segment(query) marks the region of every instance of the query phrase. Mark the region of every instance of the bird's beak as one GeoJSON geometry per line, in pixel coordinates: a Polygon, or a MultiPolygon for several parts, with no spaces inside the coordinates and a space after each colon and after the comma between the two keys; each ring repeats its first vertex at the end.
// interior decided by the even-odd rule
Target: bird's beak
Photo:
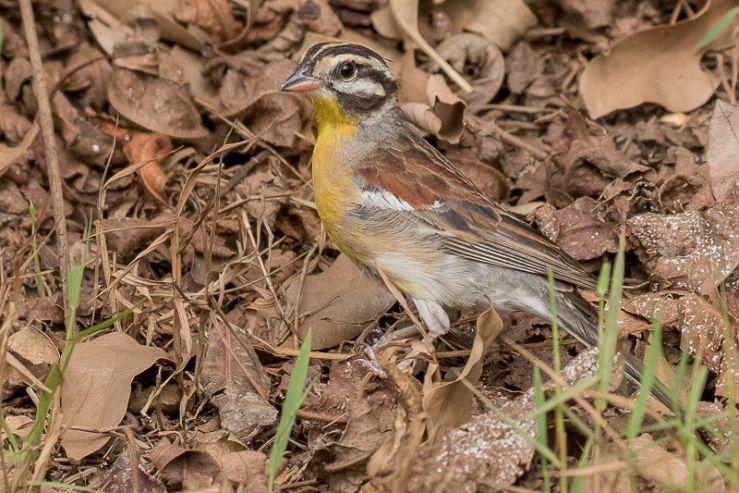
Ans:
{"type": "Polygon", "coordinates": [[[285,80],[280,89],[281,91],[290,92],[307,92],[317,90],[321,85],[320,80],[306,74],[305,71],[305,67],[299,66],[293,74],[285,80]]]}

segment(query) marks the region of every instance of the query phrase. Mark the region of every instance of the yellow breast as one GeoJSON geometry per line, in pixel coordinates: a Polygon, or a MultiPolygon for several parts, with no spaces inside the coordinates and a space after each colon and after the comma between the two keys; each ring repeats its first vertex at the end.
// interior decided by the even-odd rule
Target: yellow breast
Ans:
{"type": "Polygon", "coordinates": [[[313,102],[316,109],[318,124],[318,134],[312,157],[312,172],[315,200],[319,216],[330,234],[341,221],[348,206],[352,199],[351,195],[355,187],[352,182],[349,166],[341,159],[344,153],[342,148],[353,135],[356,130],[356,124],[354,120],[341,113],[335,101],[324,98],[314,98],[313,102]]]}

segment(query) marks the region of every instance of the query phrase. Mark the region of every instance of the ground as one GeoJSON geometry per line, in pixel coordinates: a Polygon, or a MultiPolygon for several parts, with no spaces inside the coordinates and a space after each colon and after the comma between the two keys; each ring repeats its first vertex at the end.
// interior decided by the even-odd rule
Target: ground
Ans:
{"type": "Polygon", "coordinates": [[[496,0],[417,2],[409,0],[187,0],[123,2],[108,0],[0,0],[0,378],[2,386],[2,489],[58,491],[396,491],[735,491],[739,486],[737,323],[739,316],[739,142],[737,1],[496,0]],[[421,341],[412,302],[358,270],[326,236],[314,208],[309,163],[316,132],[309,101],[277,90],[307,46],[331,38],[363,43],[387,57],[400,83],[400,103],[407,119],[489,196],[520,215],[601,280],[600,291],[581,293],[603,312],[601,352],[587,350],[548,322],[524,313],[457,313],[453,330],[431,346],[421,341]],[[616,345],[645,360],[649,382],[655,375],[672,390],[684,413],[680,418],[623,379],[616,345]],[[310,358],[300,353],[310,328],[310,358]]]}

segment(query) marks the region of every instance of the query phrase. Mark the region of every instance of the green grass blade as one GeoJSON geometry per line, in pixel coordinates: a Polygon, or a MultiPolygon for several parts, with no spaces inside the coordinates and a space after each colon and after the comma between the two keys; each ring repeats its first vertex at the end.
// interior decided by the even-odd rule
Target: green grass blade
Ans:
{"type": "MultiPolygon", "coordinates": [[[[538,410],[542,408],[546,399],[544,393],[541,373],[539,367],[534,367],[534,396],[535,408],[538,410]]],[[[536,439],[540,447],[548,448],[547,437],[548,433],[546,413],[542,412],[536,416],[537,435],[536,439]]],[[[542,470],[544,491],[548,493],[551,491],[551,481],[549,473],[549,463],[547,459],[544,455],[540,454],[540,465],[542,470]]]]}
{"type": "Polygon", "coordinates": [[[737,15],[739,15],[739,7],[734,7],[725,14],[714,24],[698,42],[696,46],[696,50],[701,50],[705,48],[719,36],[732,22],[737,15]]]}
{"type": "Polygon", "coordinates": [[[664,307],[660,306],[658,310],[657,316],[653,322],[652,340],[647,350],[646,358],[644,366],[644,370],[640,384],[634,410],[629,417],[627,428],[627,438],[630,440],[634,439],[640,431],[646,411],[651,389],[656,379],[655,371],[660,357],[662,353],[662,324],[664,307]]]}
{"type": "Polygon", "coordinates": [[[31,202],[29,202],[29,213],[31,225],[31,237],[32,253],[34,264],[35,282],[39,298],[45,297],[45,288],[41,271],[40,259],[38,249],[38,230],[37,217],[35,205],[31,202]]]}
{"type": "Polygon", "coordinates": [[[307,394],[306,383],[312,337],[312,331],[309,329],[301,346],[299,354],[295,362],[283,405],[273,445],[269,456],[268,467],[269,476],[268,493],[274,492],[274,485],[277,469],[287,448],[290,435],[299,409],[307,394]]]}

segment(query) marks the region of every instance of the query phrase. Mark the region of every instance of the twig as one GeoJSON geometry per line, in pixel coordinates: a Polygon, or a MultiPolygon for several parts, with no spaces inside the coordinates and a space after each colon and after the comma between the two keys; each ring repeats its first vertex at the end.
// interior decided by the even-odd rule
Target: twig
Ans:
{"type": "Polygon", "coordinates": [[[20,0],[20,7],[25,36],[28,47],[30,59],[33,71],[33,89],[38,103],[38,114],[47,166],[47,174],[51,196],[53,213],[57,231],[57,245],[59,257],[63,303],[63,307],[66,320],[70,315],[68,275],[70,271],[70,263],[66,219],[64,211],[62,183],[55,141],[54,125],[45,78],[34,16],[30,0],[20,0]]]}
{"type": "Polygon", "coordinates": [[[491,122],[491,127],[494,133],[503,141],[509,144],[520,148],[523,150],[528,152],[538,159],[544,161],[547,157],[547,153],[522,139],[506,131],[496,124],[491,122]]]}

